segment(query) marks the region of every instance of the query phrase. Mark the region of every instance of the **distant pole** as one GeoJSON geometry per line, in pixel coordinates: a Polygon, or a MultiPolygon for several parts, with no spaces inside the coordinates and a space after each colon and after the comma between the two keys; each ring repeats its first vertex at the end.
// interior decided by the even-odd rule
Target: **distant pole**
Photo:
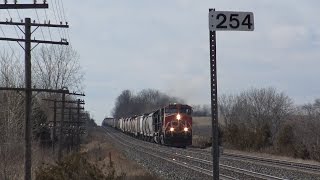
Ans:
{"type": "Polygon", "coordinates": [[[62,105],[61,114],[60,127],[59,142],[58,158],[58,161],[61,161],[62,157],[63,139],[63,135],[64,131],[63,133],[64,123],[64,118],[65,102],[65,95],[67,94],[63,93],[62,96],[62,105]]]}
{"type": "MultiPolygon", "coordinates": [[[[217,84],[217,65],[216,60],[217,62],[216,51],[216,31],[210,31],[210,73],[211,81],[210,85],[211,89],[211,105],[212,125],[212,148],[213,168],[213,179],[215,180],[219,180],[219,154],[218,133],[218,115],[217,84]]],[[[214,9],[209,9],[209,11],[214,11],[214,9]]]]}
{"type": "Polygon", "coordinates": [[[53,127],[53,132],[52,145],[53,155],[55,152],[55,143],[56,129],[56,116],[57,112],[56,114],[57,106],[57,102],[55,99],[54,104],[54,112],[53,127]]]}
{"type": "Polygon", "coordinates": [[[26,88],[25,97],[25,145],[25,180],[31,180],[31,170],[32,166],[31,157],[32,154],[31,149],[31,129],[32,124],[31,119],[32,110],[31,105],[32,100],[31,77],[31,19],[29,18],[25,18],[25,84],[26,88]]]}
{"type": "Polygon", "coordinates": [[[69,120],[67,133],[68,137],[67,135],[67,141],[68,151],[71,152],[72,145],[73,141],[72,143],[73,138],[72,131],[72,126],[69,125],[72,120],[71,116],[72,110],[70,106],[69,111],[69,118],[68,118],[69,120]]]}
{"type": "Polygon", "coordinates": [[[80,149],[80,103],[81,103],[79,98],[77,101],[77,102],[77,124],[76,129],[77,127],[76,131],[77,135],[77,141],[76,139],[77,143],[76,142],[77,147],[76,148],[78,152],[80,149]]]}

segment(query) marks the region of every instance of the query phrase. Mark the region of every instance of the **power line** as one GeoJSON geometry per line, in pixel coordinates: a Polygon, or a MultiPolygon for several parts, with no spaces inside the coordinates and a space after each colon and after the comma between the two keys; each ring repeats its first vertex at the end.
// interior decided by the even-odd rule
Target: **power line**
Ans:
{"type": "MultiPolygon", "coordinates": [[[[10,43],[8,41],[7,43],[9,46],[17,61],[19,60],[18,56],[16,55],[14,50],[10,43]]],[[[2,32],[4,37],[6,37],[5,33],[1,25],[0,28],[2,32]]],[[[0,13],[0,18],[1,16],[1,11],[0,13]]]]}
{"type": "MultiPolygon", "coordinates": [[[[13,19],[9,10],[7,9],[8,14],[10,18],[10,22],[12,22],[12,18],[13,19]]],[[[14,28],[18,38],[19,38],[19,34],[15,25],[14,28]]]]}
{"type": "MultiPolygon", "coordinates": [[[[64,8],[62,8],[63,6],[61,0],[57,0],[57,3],[58,5],[61,18],[61,22],[63,19],[65,23],[66,22],[65,11],[64,13],[64,8]]],[[[63,29],[65,37],[66,38],[67,38],[67,34],[65,29],[63,29]]]]}
{"type": "MultiPolygon", "coordinates": [[[[61,1],[63,12],[64,19],[67,24],[68,21],[66,17],[65,10],[62,0],[61,1]]],[[[67,31],[68,41],[71,42],[70,33],[69,34],[69,29],[65,30],[67,31]]]]}
{"type": "MultiPolygon", "coordinates": [[[[59,18],[60,18],[58,12],[57,5],[55,0],[51,1],[55,4],[52,6],[53,8],[55,19],[57,24],[59,24],[60,23],[61,25],[61,22],[59,18]]],[[[60,37],[63,37],[61,32],[59,28],[58,30],[58,34],[59,32],[60,37]]]]}
{"type": "MultiPolygon", "coordinates": [[[[44,10],[45,12],[46,21],[49,22],[50,22],[50,20],[48,18],[47,14],[47,10],[46,9],[44,10]]],[[[48,29],[51,42],[52,40],[52,36],[50,28],[48,26],[48,29]]],[[[49,23],[49,24],[50,24],[51,23],[49,23]]]]}
{"type": "MultiPolygon", "coordinates": [[[[41,22],[38,14],[37,9],[35,9],[36,14],[39,24],[41,22]]],[[[42,28],[39,30],[41,30],[42,36],[45,41],[45,38],[42,28]]],[[[48,26],[48,28],[49,28],[49,27],[48,26]]],[[[51,39],[52,41],[52,38],[51,39]]]]}
{"type": "Polygon", "coordinates": [[[20,20],[22,21],[24,19],[22,19],[18,10],[17,8],[16,11],[20,20]]]}

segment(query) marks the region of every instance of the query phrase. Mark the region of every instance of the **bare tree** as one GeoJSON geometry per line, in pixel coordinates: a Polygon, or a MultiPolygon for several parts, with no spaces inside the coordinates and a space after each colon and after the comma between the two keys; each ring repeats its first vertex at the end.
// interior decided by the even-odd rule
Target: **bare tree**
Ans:
{"type": "Polygon", "coordinates": [[[80,65],[78,53],[70,46],[65,47],[59,46],[44,46],[34,54],[34,59],[33,64],[35,85],[38,87],[50,89],[60,89],[63,87],[68,87],[69,89],[82,90],[82,82],[84,74],[83,73],[80,65]]]}
{"type": "MultiPolygon", "coordinates": [[[[20,160],[22,159],[23,151],[21,151],[22,147],[23,133],[23,119],[24,115],[23,102],[23,96],[17,92],[7,91],[0,91],[0,154],[0,170],[0,179],[17,179],[13,170],[18,164],[22,164],[20,160]]],[[[22,74],[23,74],[21,62],[12,54],[2,51],[0,58],[0,87],[19,87],[23,86],[23,78],[22,74]]]]}
{"type": "Polygon", "coordinates": [[[192,105],[193,113],[192,112],[193,116],[202,117],[206,117],[211,115],[211,107],[208,105],[192,105]]]}
{"type": "Polygon", "coordinates": [[[313,103],[306,104],[297,108],[300,110],[293,116],[293,123],[294,137],[296,145],[299,144],[303,145],[303,147],[296,146],[295,149],[296,153],[298,153],[300,157],[314,159],[320,161],[320,130],[319,132],[320,126],[320,99],[316,99],[313,103]],[[301,153],[304,152],[306,151],[309,153],[301,153]]]}
{"type": "Polygon", "coordinates": [[[249,146],[256,146],[256,148],[260,148],[266,144],[274,142],[274,140],[281,127],[281,124],[285,122],[292,109],[292,102],[290,98],[283,93],[279,93],[273,88],[264,88],[260,89],[253,89],[243,92],[236,96],[222,96],[219,101],[219,108],[224,120],[226,134],[230,139],[228,140],[233,141],[232,138],[239,139],[233,142],[239,142],[239,144],[249,146]]]}

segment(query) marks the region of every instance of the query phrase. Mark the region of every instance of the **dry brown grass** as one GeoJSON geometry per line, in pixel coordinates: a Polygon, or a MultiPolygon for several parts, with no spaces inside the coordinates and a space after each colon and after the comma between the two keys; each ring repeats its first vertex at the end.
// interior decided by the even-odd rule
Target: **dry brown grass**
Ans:
{"type": "MultiPolygon", "coordinates": [[[[15,142],[17,143],[5,144],[0,145],[0,179],[15,179],[23,179],[24,175],[24,148],[25,146],[23,142],[15,142]]],[[[34,178],[34,171],[43,165],[44,163],[49,164],[54,163],[53,157],[51,149],[40,147],[38,143],[34,142],[32,144],[32,175],[34,178]]]]}
{"type": "Polygon", "coordinates": [[[204,148],[210,147],[212,143],[211,140],[211,138],[206,136],[197,135],[193,135],[192,141],[192,145],[193,147],[204,148]]]}
{"type": "Polygon", "coordinates": [[[211,146],[211,118],[209,117],[193,117],[193,129],[192,146],[194,147],[205,148],[211,146]]]}
{"type": "Polygon", "coordinates": [[[127,159],[124,154],[114,147],[111,142],[108,141],[105,134],[101,128],[97,128],[90,130],[88,137],[90,139],[87,144],[82,145],[82,151],[88,153],[89,161],[95,164],[106,174],[108,170],[108,166],[110,163],[110,156],[114,167],[116,176],[121,176],[125,175],[125,179],[142,179],[149,180],[147,179],[153,180],[160,179],[152,175],[135,162],[127,159]]]}
{"type": "Polygon", "coordinates": [[[211,117],[193,117],[193,118],[192,120],[194,125],[201,126],[211,126],[211,117]]]}

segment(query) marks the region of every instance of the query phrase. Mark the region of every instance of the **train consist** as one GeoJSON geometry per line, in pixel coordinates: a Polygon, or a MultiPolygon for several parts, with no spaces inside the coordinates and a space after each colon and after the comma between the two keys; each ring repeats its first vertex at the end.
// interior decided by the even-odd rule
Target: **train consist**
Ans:
{"type": "Polygon", "coordinates": [[[150,113],[146,113],[142,115],[124,118],[117,119],[111,118],[105,118],[103,122],[103,126],[110,126],[118,129],[126,133],[141,139],[148,141],[154,142],[160,144],[175,146],[180,147],[185,147],[192,144],[192,109],[190,106],[182,104],[169,104],[169,105],[154,111],[150,113]]]}

